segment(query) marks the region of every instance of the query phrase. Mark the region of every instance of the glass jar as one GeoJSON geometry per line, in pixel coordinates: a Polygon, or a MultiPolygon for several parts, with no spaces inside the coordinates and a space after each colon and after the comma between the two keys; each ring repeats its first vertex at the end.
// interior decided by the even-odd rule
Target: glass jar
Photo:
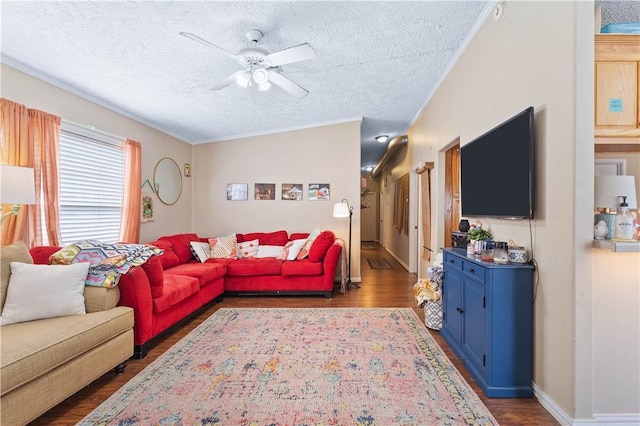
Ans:
{"type": "Polygon", "coordinates": [[[494,263],[502,264],[506,264],[509,260],[508,249],[508,244],[505,242],[496,242],[494,246],[493,259],[494,263]]]}

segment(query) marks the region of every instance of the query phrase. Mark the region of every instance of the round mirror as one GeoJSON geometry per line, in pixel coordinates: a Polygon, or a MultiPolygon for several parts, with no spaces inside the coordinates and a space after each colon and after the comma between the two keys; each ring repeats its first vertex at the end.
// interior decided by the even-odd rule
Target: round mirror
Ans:
{"type": "Polygon", "coordinates": [[[182,187],[182,179],[180,169],[178,165],[172,158],[164,157],[158,161],[155,167],[153,178],[153,185],[160,201],[167,205],[175,204],[181,195],[182,187]]]}

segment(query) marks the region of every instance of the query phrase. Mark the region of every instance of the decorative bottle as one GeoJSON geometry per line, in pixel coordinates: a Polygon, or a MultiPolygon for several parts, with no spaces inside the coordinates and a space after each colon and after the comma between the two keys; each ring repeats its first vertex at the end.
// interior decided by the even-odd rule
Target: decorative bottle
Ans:
{"type": "Polygon", "coordinates": [[[615,221],[615,239],[622,240],[632,240],[634,232],[633,217],[632,213],[630,211],[626,202],[626,196],[621,196],[622,200],[621,204],[617,210],[615,221]]]}

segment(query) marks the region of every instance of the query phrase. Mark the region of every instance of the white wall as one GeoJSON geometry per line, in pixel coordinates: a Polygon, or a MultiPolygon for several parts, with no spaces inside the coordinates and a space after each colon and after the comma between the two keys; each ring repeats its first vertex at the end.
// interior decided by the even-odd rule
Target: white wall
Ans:
{"type": "Polygon", "coordinates": [[[333,204],[346,198],[354,208],[352,231],[352,281],[360,281],[360,121],[345,123],[260,136],[217,142],[194,146],[192,175],[194,196],[193,221],[193,231],[202,236],[217,236],[231,233],[264,232],[284,229],[290,232],[309,232],[315,228],[333,230],[337,236],[348,242],[348,219],[333,218],[333,204]],[[226,201],[226,187],[228,183],[247,183],[249,187],[249,199],[245,201],[226,201]],[[330,201],[308,201],[308,183],[330,183],[330,201]],[[280,190],[283,183],[303,184],[303,201],[280,200],[280,190]],[[276,183],[276,200],[254,200],[254,183],[276,183]]]}
{"type": "Polygon", "coordinates": [[[616,255],[591,250],[593,190],[593,73],[593,4],[588,2],[509,2],[504,20],[487,19],[439,89],[429,101],[409,131],[411,159],[394,164],[393,175],[400,175],[418,161],[434,161],[436,165],[432,193],[432,208],[435,223],[431,245],[439,248],[444,242],[444,149],[459,136],[461,146],[530,105],[535,106],[537,206],[529,237],[529,222],[477,219],[489,226],[498,240],[513,240],[533,248],[538,267],[534,313],[534,381],[540,397],[563,419],[589,419],[602,415],[639,413],[638,366],[640,339],[638,320],[640,301],[638,297],[638,255],[616,255]],[[613,279],[617,284],[609,289],[605,283],[613,279]]]}
{"type": "MultiPolygon", "coordinates": [[[[92,126],[96,129],[117,137],[133,139],[142,144],[142,180],[149,179],[152,183],[154,168],[158,160],[164,157],[171,157],[182,167],[184,163],[191,162],[192,145],[158,131],[120,114],[33,77],[2,63],[0,70],[1,93],[4,98],[24,105],[28,108],[37,109],[59,116],[63,119],[79,125],[92,126]]],[[[160,236],[189,231],[191,227],[192,190],[190,178],[183,178],[183,191],[177,203],[171,206],[164,205],[154,195],[155,221],[141,224],[140,242],[150,242],[160,236]]],[[[147,186],[142,190],[149,190],[147,186]]]]}

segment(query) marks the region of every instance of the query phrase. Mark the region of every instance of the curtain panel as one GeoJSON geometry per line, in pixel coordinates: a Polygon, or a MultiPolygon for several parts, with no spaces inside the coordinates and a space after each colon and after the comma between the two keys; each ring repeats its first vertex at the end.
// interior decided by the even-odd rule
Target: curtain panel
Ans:
{"type": "Polygon", "coordinates": [[[127,243],[138,243],[140,232],[141,208],[141,143],[128,139],[125,142],[125,162],[123,195],[122,210],[120,229],[120,241],[127,243]]]}

